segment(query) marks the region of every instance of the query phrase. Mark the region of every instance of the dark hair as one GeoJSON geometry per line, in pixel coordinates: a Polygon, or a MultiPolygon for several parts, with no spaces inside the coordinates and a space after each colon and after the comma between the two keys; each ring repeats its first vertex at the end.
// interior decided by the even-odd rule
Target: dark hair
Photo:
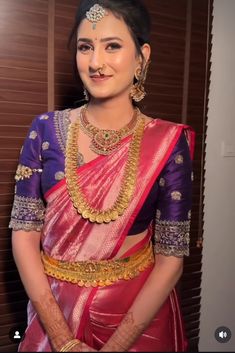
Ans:
{"type": "MultiPolygon", "coordinates": [[[[137,54],[141,56],[142,60],[142,66],[144,63],[144,58],[141,49],[142,45],[146,43],[150,43],[150,38],[151,22],[149,13],[147,9],[140,0],[81,0],[78,8],[76,13],[75,20],[68,42],[68,48],[72,50],[73,60],[73,67],[74,77],[78,84],[77,88],[82,88],[82,83],[78,72],[76,63],[77,41],[77,31],[80,24],[82,20],[86,18],[86,12],[90,10],[93,5],[98,4],[106,9],[110,11],[118,18],[122,18],[126,24],[129,29],[131,35],[135,44],[137,54]]],[[[84,98],[76,101],[73,105],[80,105],[84,100],[84,98]]],[[[134,105],[139,105],[135,102],[133,102],[134,105]]],[[[134,78],[134,83],[136,82],[136,78],[134,78]]],[[[84,95],[80,92],[82,97],[84,95]]]]}
{"type": "Polygon", "coordinates": [[[150,17],[149,13],[147,9],[140,0],[81,0],[80,4],[77,11],[73,28],[69,38],[69,47],[73,46],[75,51],[77,30],[82,20],[86,17],[86,13],[94,4],[98,4],[102,6],[106,9],[111,11],[117,18],[122,18],[128,27],[134,41],[138,54],[142,56],[141,48],[144,43],[150,43],[150,34],[151,24],[150,17]]]}

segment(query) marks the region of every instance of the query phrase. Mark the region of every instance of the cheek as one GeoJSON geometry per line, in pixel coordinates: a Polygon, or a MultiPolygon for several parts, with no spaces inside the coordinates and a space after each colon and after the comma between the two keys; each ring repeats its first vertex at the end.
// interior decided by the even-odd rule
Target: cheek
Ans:
{"type": "Polygon", "coordinates": [[[127,53],[124,55],[116,56],[115,58],[111,59],[111,65],[113,65],[116,69],[117,70],[122,72],[129,76],[134,76],[135,71],[137,66],[136,59],[136,57],[132,57],[134,56],[127,53]]]}
{"type": "Polygon", "coordinates": [[[83,54],[82,56],[79,52],[76,55],[76,60],[77,68],[79,72],[84,70],[86,66],[86,58],[83,54]]]}

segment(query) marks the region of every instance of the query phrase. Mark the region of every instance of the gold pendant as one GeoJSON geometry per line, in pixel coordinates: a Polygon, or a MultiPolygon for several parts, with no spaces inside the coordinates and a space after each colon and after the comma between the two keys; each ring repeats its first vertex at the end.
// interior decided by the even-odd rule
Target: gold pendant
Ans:
{"type": "Polygon", "coordinates": [[[111,153],[118,148],[122,139],[123,138],[132,134],[136,127],[139,121],[140,112],[138,108],[135,108],[133,116],[130,122],[119,130],[110,130],[100,129],[94,126],[87,120],[86,114],[87,105],[84,105],[80,111],[80,127],[85,134],[91,137],[91,142],[90,149],[94,152],[101,155],[107,155],[111,153]]]}

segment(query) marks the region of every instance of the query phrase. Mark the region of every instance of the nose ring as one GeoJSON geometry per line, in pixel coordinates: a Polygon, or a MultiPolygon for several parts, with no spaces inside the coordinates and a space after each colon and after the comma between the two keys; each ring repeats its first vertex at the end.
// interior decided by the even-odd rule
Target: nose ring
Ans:
{"type": "Polygon", "coordinates": [[[100,68],[99,67],[97,71],[99,72],[100,76],[101,75],[103,74],[103,70],[104,70],[106,66],[104,63],[100,68]]]}

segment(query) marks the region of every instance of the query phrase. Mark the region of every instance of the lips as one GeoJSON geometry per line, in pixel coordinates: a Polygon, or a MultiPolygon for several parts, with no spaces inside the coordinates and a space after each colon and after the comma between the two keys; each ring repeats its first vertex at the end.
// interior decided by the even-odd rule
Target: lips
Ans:
{"type": "Polygon", "coordinates": [[[112,77],[111,75],[93,75],[89,77],[91,78],[91,79],[95,81],[104,81],[112,77]]]}

